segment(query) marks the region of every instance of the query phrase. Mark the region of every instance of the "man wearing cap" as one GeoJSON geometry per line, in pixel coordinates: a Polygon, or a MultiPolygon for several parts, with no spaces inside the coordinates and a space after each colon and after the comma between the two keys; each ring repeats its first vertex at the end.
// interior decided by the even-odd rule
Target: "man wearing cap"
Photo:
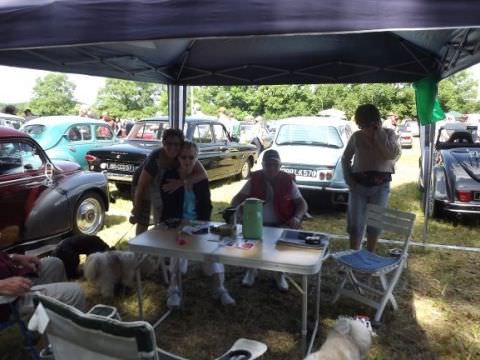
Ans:
{"type": "MultiPolygon", "coordinates": [[[[287,227],[296,229],[300,227],[303,217],[307,211],[308,207],[297,186],[292,175],[280,170],[281,164],[281,160],[279,154],[276,150],[271,149],[264,152],[262,163],[262,170],[251,173],[251,177],[236,196],[231,200],[231,206],[236,207],[249,197],[253,197],[261,199],[265,201],[263,208],[263,222],[265,226],[283,227],[287,227]]],[[[253,269],[247,271],[241,283],[246,286],[252,286],[255,280],[257,270],[253,269]]],[[[282,291],[288,290],[288,284],[283,273],[277,273],[280,275],[276,278],[277,287],[282,291]]]]}

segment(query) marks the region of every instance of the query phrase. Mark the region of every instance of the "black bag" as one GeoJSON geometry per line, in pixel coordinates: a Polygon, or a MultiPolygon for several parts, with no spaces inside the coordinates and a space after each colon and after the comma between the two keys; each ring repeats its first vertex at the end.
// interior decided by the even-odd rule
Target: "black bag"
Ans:
{"type": "Polygon", "coordinates": [[[368,171],[364,172],[358,173],[353,173],[352,175],[355,181],[364,186],[369,187],[381,185],[387,182],[391,182],[391,173],[387,172],[368,171]]]}

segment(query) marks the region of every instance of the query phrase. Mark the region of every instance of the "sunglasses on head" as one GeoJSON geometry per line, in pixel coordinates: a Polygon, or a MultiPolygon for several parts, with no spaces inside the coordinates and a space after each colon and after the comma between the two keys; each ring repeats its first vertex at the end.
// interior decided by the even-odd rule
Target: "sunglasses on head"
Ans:
{"type": "Polygon", "coordinates": [[[180,156],[179,157],[183,160],[188,160],[186,159],[193,160],[195,159],[195,156],[191,156],[190,154],[190,156],[184,155],[180,156]]]}

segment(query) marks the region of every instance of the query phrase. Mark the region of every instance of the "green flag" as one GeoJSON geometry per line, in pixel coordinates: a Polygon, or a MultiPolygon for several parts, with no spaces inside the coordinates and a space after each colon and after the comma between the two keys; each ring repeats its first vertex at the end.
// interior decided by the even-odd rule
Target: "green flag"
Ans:
{"type": "Polygon", "coordinates": [[[436,122],[445,118],[445,115],[437,98],[438,86],[438,82],[436,78],[432,76],[430,76],[417,81],[413,84],[415,91],[416,104],[418,117],[421,125],[427,125],[436,122]]]}

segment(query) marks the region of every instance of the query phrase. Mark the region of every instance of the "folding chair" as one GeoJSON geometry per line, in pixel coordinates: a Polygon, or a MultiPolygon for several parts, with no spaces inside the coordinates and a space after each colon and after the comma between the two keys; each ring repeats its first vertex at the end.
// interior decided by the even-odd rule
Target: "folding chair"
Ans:
{"type": "Polygon", "coordinates": [[[20,330],[25,343],[25,347],[28,351],[32,359],[39,359],[39,354],[34,345],[34,342],[31,335],[28,331],[26,326],[18,310],[17,305],[17,297],[13,296],[0,296],[0,305],[8,305],[10,309],[10,314],[9,318],[5,321],[0,321],[0,332],[10,327],[17,325],[20,330]]]}
{"type": "Polygon", "coordinates": [[[383,230],[395,233],[401,236],[404,242],[401,254],[397,257],[385,257],[377,255],[364,249],[358,250],[349,250],[332,254],[332,256],[344,271],[345,275],[332,302],[334,303],[342,296],[349,297],[376,309],[374,321],[379,323],[387,303],[391,304],[394,310],[398,308],[393,291],[407,262],[409,244],[412,236],[415,214],[400,211],[381,207],[373,204],[367,204],[366,224],[383,230]],[[367,278],[367,283],[359,280],[358,274],[363,274],[362,278],[367,278]],[[377,278],[380,282],[379,286],[372,285],[377,278]]]}
{"type": "MultiPolygon", "coordinates": [[[[186,360],[184,358],[165,351],[157,347],[154,329],[148,322],[144,321],[125,322],[115,319],[111,311],[106,311],[112,315],[110,318],[89,313],[84,313],[70,306],[49,297],[39,294],[38,298],[39,304],[29,323],[29,328],[41,332],[45,331],[51,346],[52,358],[59,360],[67,359],[72,360],[129,360],[133,359],[166,360],[186,360]]],[[[267,349],[266,345],[256,341],[244,339],[239,339],[229,351],[218,360],[247,360],[254,359],[262,355],[267,349]]],[[[97,305],[97,313],[102,313],[97,305]]]]}

